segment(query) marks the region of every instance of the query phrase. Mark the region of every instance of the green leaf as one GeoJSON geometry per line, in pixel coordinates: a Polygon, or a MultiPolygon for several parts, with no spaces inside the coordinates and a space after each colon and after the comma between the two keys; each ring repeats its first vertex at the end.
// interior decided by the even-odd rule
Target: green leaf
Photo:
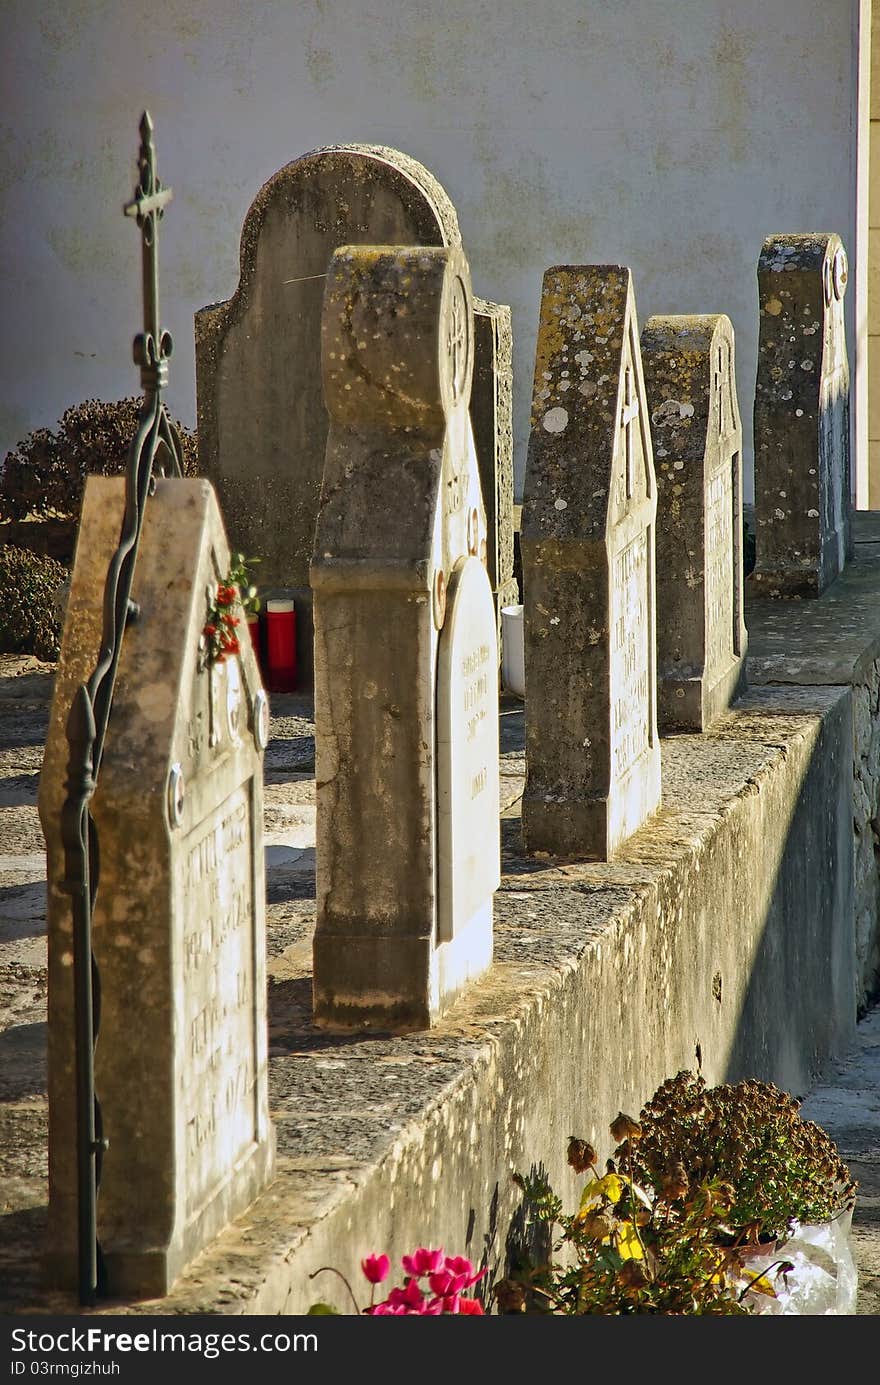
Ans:
{"type": "Polygon", "coordinates": [[[331,1315],[339,1315],[339,1310],[324,1302],[317,1302],[310,1307],[306,1316],[331,1315]]]}

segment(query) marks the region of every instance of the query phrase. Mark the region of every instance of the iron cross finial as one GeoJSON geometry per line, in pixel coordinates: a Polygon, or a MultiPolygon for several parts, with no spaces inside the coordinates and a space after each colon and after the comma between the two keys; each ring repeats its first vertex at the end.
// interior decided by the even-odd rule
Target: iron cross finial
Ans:
{"type": "Polygon", "coordinates": [[[140,367],[142,388],[149,394],[167,386],[168,374],[167,362],[174,346],[169,333],[161,331],[159,316],[158,257],[158,224],[173,194],[171,188],[163,188],[156,171],[156,156],[153,135],[153,123],[148,111],[144,111],[140,123],[141,144],[138,158],[139,178],[132,200],[124,205],[124,214],[135,218],[142,234],[142,250],[144,331],[135,337],[133,352],[135,363],[140,367]]]}

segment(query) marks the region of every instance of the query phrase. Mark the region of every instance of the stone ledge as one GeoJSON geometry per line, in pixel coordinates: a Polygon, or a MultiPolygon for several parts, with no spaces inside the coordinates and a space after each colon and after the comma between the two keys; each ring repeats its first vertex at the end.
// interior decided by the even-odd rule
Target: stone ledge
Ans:
{"type": "Polygon", "coordinates": [[[746,621],[749,634],[748,672],[750,684],[845,685],[865,682],[880,653],[880,604],[876,598],[880,581],[880,513],[862,511],[855,516],[855,557],[820,598],[780,598],[756,597],[751,583],[747,583],[746,621]]]}
{"type": "MultiPolygon", "coordinates": [[[[164,1300],[101,1306],[108,1313],[296,1314],[321,1297],[350,1310],[334,1276],[308,1277],[323,1265],[334,1265],[357,1284],[359,1257],[374,1249],[401,1253],[420,1243],[440,1243],[500,1271],[519,1199],[509,1173],[542,1162],[565,1197],[575,1195],[565,1160],[567,1137],[578,1132],[608,1153],[607,1124],[620,1108],[636,1110],[663,1078],[699,1060],[709,1082],[753,1074],[802,1093],[828,1057],[844,1052],[852,1036],[852,709],[848,687],[756,688],[707,735],[664,740],[664,807],[610,864],[581,864],[523,858],[519,851],[517,803],[509,805],[503,823],[504,872],[496,908],[496,963],[432,1032],[407,1036],[338,1037],[316,1030],[310,1022],[310,932],[314,909],[309,848],[288,868],[269,873],[270,922],[277,939],[270,971],[270,1094],[278,1135],[278,1178],[251,1208],[198,1258],[164,1300]]],[[[5,1240],[0,1252],[5,1311],[76,1311],[72,1297],[44,1293],[39,1286],[44,1186],[31,1154],[19,1170],[12,1155],[7,1167],[5,1240]]],[[[31,1151],[45,1120],[45,1102],[37,1092],[3,1107],[12,1146],[31,1151]]],[[[509,706],[502,720],[504,756],[513,775],[521,755],[522,712],[509,706]]],[[[295,716],[287,728],[293,759],[278,756],[276,770],[293,769],[306,728],[295,716]]]]}

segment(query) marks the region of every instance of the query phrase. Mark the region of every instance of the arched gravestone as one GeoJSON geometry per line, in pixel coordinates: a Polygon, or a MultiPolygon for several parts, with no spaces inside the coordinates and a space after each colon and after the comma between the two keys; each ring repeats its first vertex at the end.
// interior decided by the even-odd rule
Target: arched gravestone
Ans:
{"type": "Polygon", "coordinates": [[[746,678],[743,596],[742,430],[737,400],[733,326],[726,316],[651,316],[641,334],[641,349],[653,438],[657,491],[657,611],[658,721],[660,729],[704,730],[744,690],[746,678]]]}
{"type": "Polygon", "coordinates": [[[314,592],[317,819],[317,926],[314,943],[314,1010],[316,1022],[333,1027],[414,1029],[428,1027],[468,980],[487,968],[492,956],[493,895],[500,878],[497,649],[494,605],[486,569],[486,524],[468,409],[474,339],[468,266],[460,249],[342,248],[334,256],[326,288],[322,350],[325,393],[331,420],[311,575],[314,592]]]}
{"type": "MultiPolygon", "coordinates": [[[[268,733],[268,706],[253,652],[245,635],[239,655],[207,667],[201,637],[212,597],[229,569],[229,550],[212,487],[204,480],[160,479],[146,507],[132,593],[141,613],[125,630],[98,785],[93,801],[100,868],[91,940],[100,978],[100,1023],[95,1054],[95,1083],[108,1145],[97,1202],[97,1227],[112,1295],[160,1296],[201,1249],[252,1201],[273,1173],[274,1139],[268,1115],[263,822],[263,751],[268,733]]],[[[66,891],[61,816],[68,762],[67,716],[75,692],[94,668],[100,644],[104,580],[119,539],[126,485],[122,479],[90,477],[87,482],[39,792],[40,817],[46,839],[49,994],[49,1232],[52,1276],[69,1288],[76,1283],[77,1196],[72,899],[66,891]]]]}
{"type": "MultiPolygon", "coordinates": [[[[195,322],[199,466],[216,486],[233,546],[262,559],[257,574],[261,587],[293,594],[297,607],[297,653],[302,685],[311,682],[312,656],[311,597],[308,580],[328,428],[322,392],[320,356],[321,305],[331,254],[342,245],[415,245],[460,247],[461,239],[455,209],[443,188],[421,164],[395,149],[366,145],[337,145],[310,152],[285,166],[264,185],[248,212],[242,229],[239,286],[231,299],[198,311],[195,322]]],[[[513,573],[513,480],[510,309],[478,300],[477,364],[472,405],[489,527],[489,570],[498,606],[517,599],[513,573]]]]}
{"type": "Polygon", "coordinates": [[[817,596],[836,578],[853,554],[850,443],[850,386],[843,309],[848,273],[846,252],[837,234],[772,235],[765,240],[758,264],[760,324],[754,417],[756,565],[751,577],[756,593],[774,596],[817,596]]]}
{"type": "Polygon", "coordinates": [[[655,567],[656,490],[631,273],[623,266],[562,266],[547,270],[543,281],[521,537],[524,577],[526,705],[526,784],[522,812],[524,841],[529,851],[606,861],[660,804],[660,752],[656,716],[655,567]]]}

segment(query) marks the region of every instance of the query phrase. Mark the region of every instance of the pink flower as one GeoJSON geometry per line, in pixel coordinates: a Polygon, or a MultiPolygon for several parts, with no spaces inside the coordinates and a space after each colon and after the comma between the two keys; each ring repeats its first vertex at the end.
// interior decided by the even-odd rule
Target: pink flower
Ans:
{"type": "Polygon", "coordinates": [[[402,1260],[403,1268],[407,1274],[418,1277],[436,1272],[442,1267],[444,1259],[444,1253],[442,1249],[431,1250],[421,1247],[416,1249],[413,1255],[403,1255],[402,1260]]]}
{"type": "Polygon", "coordinates": [[[451,1295],[456,1295],[471,1282],[466,1274],[453,1275],[447,1270],[442,1270],[429,1276],[429,1283],[432,1293],[439,1297],[445,1297],[451,1295]]]}
{"type": "Polygon", "coordinates": [[[382,1283],[387,1277],[390,1271],[390,1258],[384,1254],[372,1254],[361,1261],[361,1268],[367,1280],[372,1284],[382,1283]]]}
{"type": "Polygon", "coordinates": [[[449,1257],[448,1255],[445,1259],[445,1267],[451,1274],[465,1276],[466,1286],[473,1285],[487,1273],[486,1268],[475,1273],[472,1262],[464,1256],[449,1257]]]}
{"type": "Polygon", "coordinates": [[[394,1307],[402,1307],[419,1311],[425,1303],[425,1297],[415,1278],[410,1278],[404,1288],[393,1288],[388,1296],[387,1302],[394,1307]]]}

